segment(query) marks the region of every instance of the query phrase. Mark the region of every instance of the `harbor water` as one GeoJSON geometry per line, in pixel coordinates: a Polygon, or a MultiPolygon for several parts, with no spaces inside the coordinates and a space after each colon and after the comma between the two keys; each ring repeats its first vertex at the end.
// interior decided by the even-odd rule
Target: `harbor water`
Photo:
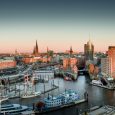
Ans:
{"type": "MultiPolygon", "coordinates": [[[[65,91],[65,89],[72,89],[76,91],[78,91],[82,94],[86,93],[84,92],[87,91],[88,93],[88,102],[83,103],[78,105],[67,108],[61,109],[57,111],[47,113],[47,115],[71,115],[69,114],[73,115],[77,115],[78,112],[81,112],[86,110],[91,107],[95,106],[106,105],[110,105],[115,106],[115,91],[110,90],[95,86],[90,85],[89,82],[90,82],[88,76],[81,75],[80,77],[79,75],[77,81],[66,81],[61,78],[56,78],[54,79],[54,84],[59,85],[59,88],[56,89],[51,91],[52,92],[49,92],[50,95],[54,95],[54,96],[60,93],[65,91]]],[[[26,105],[32,107],[33,103],[35,103],[43,99],[43,98],[48,96],[48,93],[46,93],[34,98],[24,99],[12,99],[7,102],[10,103],[18,103],[24,105],[26,105]]],[[[38,91],[42,89],[40,88],[44,88],[44,84],[42,82],[41,86],[40,83],[36,85],[37,92],[38,91]]],[[[47,89],[51,86],[50,85],[49,86],[47,82],[45,85],[45,89],[47,89]]],[[[49,84],[51,84],[53,81],[53,79],[52,81],[51,79],[49,84]]]]}

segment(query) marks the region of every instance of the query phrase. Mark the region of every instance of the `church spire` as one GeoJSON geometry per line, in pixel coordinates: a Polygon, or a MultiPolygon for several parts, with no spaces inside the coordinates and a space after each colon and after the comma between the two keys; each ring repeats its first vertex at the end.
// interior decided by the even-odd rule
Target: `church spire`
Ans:
{"type": "Polygon", "coordinates": [[[35,48],[34,46],[33,53],[35,56],[35,48]]]}
{"type": "Polygon", "coordinates": [[[73,53],[72,46],[70,48],[70,55],[73,53]]]}
{"type": "Polygon", "coordinates": [[[33,53],[36,57],[37,55],[38,57],[39,53],[37,41],[36,39],[36,44],[34,48],[33,53]]]}
{"type": "Polygon", "coordinates": [[[36,42],[36,53],[38,53],[38,48],[37,39],[36,42]]]}

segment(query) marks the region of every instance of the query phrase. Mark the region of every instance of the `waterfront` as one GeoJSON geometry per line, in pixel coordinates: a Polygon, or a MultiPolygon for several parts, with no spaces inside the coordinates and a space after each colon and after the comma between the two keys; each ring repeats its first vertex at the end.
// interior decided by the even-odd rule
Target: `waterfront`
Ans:
{"type": "MultiPolygon", "coordinates": [[[[96,106],[99,105],[114,105],[115,107],[115,91],[113,91],[106,89],[95,86],[90,85],[89,82],[89,78],[84,76],[79,76],[77,81],[66,81],[61,78],[55,78],[54,83],[58,85],[59,85],[60,88],[52,91],[48,93],[50,94],[57,95],[60,91],[60,93],[64,91],[66,90],[64,89],[71,89],[81,91],[79,92],[84,93],[86,90],[88,93],[89,99],[88,103],[85,103],[71,107],[62,109],[54,112],[46,113],[49,115],[63,115],[61,114],[68,115],[76,115],[77,113],[77,107],[79,111],[84,111],[84,110],[89,108],[90,107],[96,106]]],[[[24,105],[32,106],[32,104],[37,102],[43,98],[43,97],[48,95],[48,94],[47,92],[44,96],[43,94],[39,97],[28,99],[12,99],[7,102],[10,103],[18,103],[24,105]]],[[[40,88],[38,84],[37,86],[37,90],[41,89],[41,86],[40,88]]],[[[53,81],[52,79],[50,82],[53,81]]],[[[46,86],[47,88],[47,85],[46,86]]]]}

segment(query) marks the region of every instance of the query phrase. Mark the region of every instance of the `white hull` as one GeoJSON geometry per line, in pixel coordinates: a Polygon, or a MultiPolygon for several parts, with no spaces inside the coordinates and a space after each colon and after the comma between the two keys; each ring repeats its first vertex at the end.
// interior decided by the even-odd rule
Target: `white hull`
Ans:
{"type": "Polygon", "coordinates": [[[0,99],[0,102],[3,102],[8,100],[7,96],[6,98],[4,98],[0,99]]]}
{"type": "Polygon", "coordinates": [[[20,115],[20,112],[25,111],[29,108],[26,106],[22,106],[18,104],[12,104],[10,105],[6,106],[8,105],[4,106],[2,106],[1,109],[1,113],[0,111],[1,114],[5,114],[6,112],[6,114],[9,113],[13,114],[14,113],[19,113],[20,115]]]}
{"type": "Polygon", "coordinates": [[[32,94],[22,95],[22,97],[20,98],[26,99],[27,98],[31,98],[39,96],[41,93],[40,92],[36,92],[32,94]]]}

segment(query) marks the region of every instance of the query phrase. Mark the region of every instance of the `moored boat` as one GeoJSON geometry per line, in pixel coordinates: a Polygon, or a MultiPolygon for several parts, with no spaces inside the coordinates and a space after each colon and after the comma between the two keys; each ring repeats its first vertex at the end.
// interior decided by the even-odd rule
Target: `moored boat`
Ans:
{"type": "Polygon", "coordinates": [[[25,76],[24,90],[24,94],[20,97],[25,99],[26,98],[31,98],[41,95],[41,92],[39,92],[35,91],[35,86],[34,88],[35,84],[34,86],[34,80],[32,78],[32,81],[30,81],[28,80],[28,76],[25,76]]]}
{"type": "Polygon", "coordinates": [[[6,95],[1,95],[0,93],[0,106],[1,108],[1,103],[8,100],[9,99],[8,95],[4,96],[6,95]]]}
{"type": "Polygon", "coordinates": [[[28,110],[28,107],[26,106],[22,106],[19,104],[8,104],[10,105],[5,105],[1,106],[1,108],[0,115],[8,114],[12,114],[10,115],[15,114],[19,114],[24,111],[28,110]]]}
{"type": "Polygon", "coordinates": [[[21,98],[30,98],[38,96],[42,95],[41,94],[40,92],[32,92],[34,93],[26,94],[22,95],[21,98]]]}
{"type": "Polygon", "coordinates": [[[86,101],[87,100],[83,97],[82,96],[80,93],[72,90],[64,90],[66,91],[56,96],[54,96],[48,95],[48,97],[43,99],[43,101],[38,102],[36,105],[35,113],[37,114],[38,113],[42,113],[56,110],[67,107],[75,105],[86,101]]]}

